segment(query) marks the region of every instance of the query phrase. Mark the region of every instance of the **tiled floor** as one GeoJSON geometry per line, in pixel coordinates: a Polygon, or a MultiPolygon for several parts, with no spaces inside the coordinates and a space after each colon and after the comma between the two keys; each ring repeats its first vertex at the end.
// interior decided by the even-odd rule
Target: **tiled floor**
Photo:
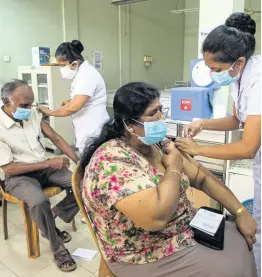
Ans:
{"type": "MultiPolygon", "coordinates": [[[[38,259],[30,260],[27,257],[27,251],[22,214],[19,205],[8,203],[8,225],[9,237],[6,241],[3,239],[2,226],[2,217],[0,214],[0,277],[48,277],[46,276],[55,277],[69,276],[72,277],[93,277],[98,276],[98,272],[100,259],[99,252],[92,262],[80,260],[76,260],[78,268],[74,272],[66,273],[61,272],[56,266],[53,260],[53,257],[49,249],[49,242],[40,236],[40,247],[41,255],[38,259]]],[[[76,230],[75,234],[72,230],[71,224],[67,224],[58,219],[56,221],[58,228],[68,231],[72,235],[73,239],[66,245],[71,253],[79,247],[84,248],[92,249],[92,250],[96,249],[95,243],[93,241],[86,225],[81,223],[81,217],[80,212],[76,217],[77,232],[76,230]]],[[[65,196],[61,192],[61,194],[51,199],[52,206],[65,196]]]]}

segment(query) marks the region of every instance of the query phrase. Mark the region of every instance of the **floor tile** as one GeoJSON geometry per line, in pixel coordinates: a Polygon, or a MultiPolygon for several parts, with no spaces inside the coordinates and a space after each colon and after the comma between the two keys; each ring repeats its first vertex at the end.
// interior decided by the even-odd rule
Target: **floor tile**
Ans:
{"type": "Polygon", "coordinates": [[[11,231],[9,227],[9,236],[7,240],[5,240],[3,239],[3,235],[0,236],[0,261],[17,251],[25,248],[25,250],[27,245],[26,243],[26,239],[25,235],[24,228],[23,226],[17,226],[19,227],[14,227],[11,231]]]}
{"type": "Polygon", "coordinates": [[[0,262],[0,277],[17,277],[17,275],[16,275],[9,269],[2,264],[0,262]]]}
{"type": "Polygon", "coordinates": [[[41,256],[39,258],[35,259],[28,259],[27,254],[27,250],[28,249],[24,248],[14,253],[1,261],[1,263],[14,272],[17,276],[22,277],[28,277],[46,267],[52,263],[52,254],[49,249],[50,248],[45,245],[40,243],[41,252],[41,256]]]}
{"type": "Polygon", "coordinates": [[[34,274],[30,277],[48,277],[46,276],[55,277],[63,277],[67,275],[71,277],[94,277],[92,274],[85,269],[79,266],[78,266],[76,270],[69,273],[60,271],[54,263],[52,263],[52,264],[34,274]]]}

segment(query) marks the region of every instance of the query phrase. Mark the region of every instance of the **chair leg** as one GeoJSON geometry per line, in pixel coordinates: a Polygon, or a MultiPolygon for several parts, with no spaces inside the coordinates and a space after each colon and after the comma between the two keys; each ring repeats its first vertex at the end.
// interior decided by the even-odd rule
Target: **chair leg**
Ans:
{"type": "Polygon", "coordinates": [[[75,221],[75,217],[72,221],[72,226],[73,232],[76,232],[77,230],[75,221]]]}
{"type": "Polygon", "coordinates": [[[108,266],[103,257],[101,257],[99,271],[99,277],[115,277],[115,276],[110,270],[108,266]]]}
{"type": "Polygon", "coordinates": [[[7,240],[8,238],[8,232],[7,217],[7,201],[4,197],[2,200],[2,222],[3,226],[4,240],[7,240]]]}
{"type": "Polygon", "coordinates": [[[32,219],[30,215],[28,207],[26,203],[21,204],[23,212],[24,217],[24,221],[26,237],[27,242],[28,256],[29,259],[35,259],[39,257],[40,255],[39,235],[38,229],[35,223],[32,219]]]}
{"type": "MultiPolygon", "coordinates": [[[[76,232],[77,230],[75,221],[75,217],[72,221],[72,226],[73,232],[76,232]]],[[[67,196],[70,192],[70,189],[67,189],[66,192],[67,196]]]]}

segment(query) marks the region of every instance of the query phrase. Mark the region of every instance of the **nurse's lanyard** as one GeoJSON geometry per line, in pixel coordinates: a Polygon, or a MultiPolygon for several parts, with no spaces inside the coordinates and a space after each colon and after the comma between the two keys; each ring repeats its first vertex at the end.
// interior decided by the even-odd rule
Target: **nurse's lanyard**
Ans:
{"type": "Polygon", "coordinates": [[[241,110],[241,96],[244,89],[242,88],[241,92],[240,90],[241,84],[241,79],[238,85],[238,94],[236,106],[236,112],[239,119],[239,129],[242,129],[243,127],[243,122],[241,120],[241,116],[242,114],[240,110],[241,110]]]}

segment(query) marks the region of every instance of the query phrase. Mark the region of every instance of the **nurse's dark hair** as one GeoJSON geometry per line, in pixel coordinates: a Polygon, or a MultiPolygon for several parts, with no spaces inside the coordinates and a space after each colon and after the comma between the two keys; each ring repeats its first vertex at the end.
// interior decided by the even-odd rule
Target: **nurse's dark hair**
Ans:
{"type": "Polygon", "coordinates": [[[65,42],[61,44],[60,44],[55,53],[55,57],[59,57],[60,59],[64,61],[68,61],[70,64],[75,61],[78,61],[83,62],[84,60],[83,56],[81,54],[84,49],[83,45],[82,44],[79,40],[74,40],[71,42],[65,42]]]}
{"type": "Polygon", "coordinates": [[[22,86],[28,86],[27,82],[22,80],[17,79],[13,79],[6,83],[5,83],[1,89],[1,98],[3,103],[5,104],[9,103],[9,98],[16,89],[22,86]]]}
{"type": "Polygon", "coordinates": [[[141,82],[132,82],[134,83],[129,83],[121,87],[116,93],[114,98],[113,105],[114,118],[110,120],[102,127],[102,131],[98,137],[88,139],[86,145],[85,149],[81,158],[81,168],[83,173],[90,161],[92,156],[99,146],[112,139],[124,137],[126,129],[125,124],[128,125],[132,122],[134,125],[134,118],[138,119],[141,117],[152,101],[160,97],[160,94],[157,88],[152,85],[141,82]]]}
{"type": "Polygon", "coordinates": [[[256,30],[256,24],[254,20],[247,14],[243,13],[234,13],[229,16],[224,25],[219,26],[212,30],[206,38],[203,44],[202,51],[204,53],[208,52],[214,55],[214,60],[218,62],[227,63],[234,63],[239,57],[244,57],[248,60],[254,53],[256,44],[255,36],[256,30]]]}

